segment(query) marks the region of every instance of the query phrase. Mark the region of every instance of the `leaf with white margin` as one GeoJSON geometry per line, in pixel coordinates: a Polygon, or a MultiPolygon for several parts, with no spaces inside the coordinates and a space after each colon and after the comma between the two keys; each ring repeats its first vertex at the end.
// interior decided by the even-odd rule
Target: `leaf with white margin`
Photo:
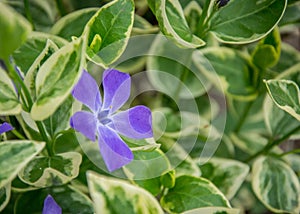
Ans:
{"type": "Polygon", "coordinates": [[[223,207],[206,207],[202,208],[199,208],[191,210],[186,211],[181,214],[201,214],[199,213],[208,214],[240,214],[240,210],[239,209],[235,209],[223,207]]]}
{"type": "Polygon", "coordinates": [[[167,194],[162,197],[160,202],[163,208],[167,211],[171,213],[179,213],[193,209],[198,208],[212,206],[231,207],[229,202],[220,190],[211,182],[205,178],[189,176],[190,175],[185,175],[177,178],[176,177],[175,186],[168,190],[167,194]]]}
{"type": "Polygon", "coordinates": [[[253,42],[263,37],[269,33],[277,24],[280,20],[284,13],[287,4],[287,0],[231,0],[228,4],[217,11],[214,15],[211,20],[211,24],[210,29],[217,37],[221,41],[227,43],[233,43],[237,44],[253,42]]]}
{"type": "Polygon", "coordinates": [[[263,156],[257,159],[254,163],[252,169],[252,187],[255,194],[258,198],[267,208],[273,212],[278,213],[289,213],[298,214],[300,211],[300,187],[298,179],[296,175],[292,169],[284,162],[278,158],[268,157],[263,156]]]}
{"type": "Polygon", "coordinates": [[[3,69],[0,65],[0,91],[0,114],[3,115],[16,115],[20,113],[22,109],[22,107],[18,99],[18,94],[17,96],[16,90],[13,83],[7,73],[3,69]]]}
{"type": "Polygon", "coordinates": [[[0,212],[5,208],[9,201],[11,193],[11,183],[8,183],[7,185],[0,188],[0,212]]]}
{"type": "Polygon", "coordinates": [[[212,158],[203,165],[199,165],[202,172],[202,176],[208,179],[216,185],[220,190],[225,195],[228,200],[231,200],[237,192],[248,174],[249,170],[249,166],[241,162],[235,160],[220,158],[212,158]]]}
{"type": "Polygon", "coordinates": [[[285,80],[281,79],[283,80],[266,80],[264,81],[268,90],[270,96],[276,105],[280,108],[287,112],[298,120],[300,121],[300,96],[299,89],[296,83],[290,80],[285,80]]]}
{"type": "Polygon", "coordinates": [[[36,92],[37,98],[33,105],[30,113],[33,120],[41,121],[47,118],[55,112],[57,108],[61,105],[68,96],[79,79],[83,70],[84,62],[85,58],[84,55],[84,51],[86,47],[84,41],[80,38],[70,43],[54,53],[40,68],[37,74],[36,81],[36,92]]]}
{"type": "Polygon", "coordinates": [[[35,83],[37,74],[40,67],[49,57],[59,49],[55,43],[49,39],[48,39],[45,47],[39,55],[35,60],[27,72],[25,78],[24,77],[24,82],[28,89],[30,93],[33,100],[37,99],[36,98],[36,87],[35,83]]]}
{"type": "Polygon", "coordinates": [[[178,0],[157,0],[159,1],[148,0],[150,7],[155,15],[157,19],[161,30],[167,37],[171,39],[177,44],[182,47],[187,48],[195,48],[200,47],[205,45],[205,42],[193,34],[190,29],[185,18],[183,10],[178,0]]]}
{"type": "Polygon", "coordinates": [[[87,172],[87,176],[89,191],[94,203],[95,212],[98,214],[120,213],[124,213],[125,210],[126,213],[145,214],[155,213],[156,214],[162,214],[164,213],[156,199],[150,193],[143,189],[139,187],[130,184],[126,181],[101,175],[95,173],[90,171],[91,172],[87,172]]]}
{"type": "Polygon", "coordinates": [[[23,140],[19,140],[21,141],[7,141],[0,143],[0,188],[6,185],[16,177],[19,171],[43,149],[45,145],[44,143],[37,143],[33,141],[23,140]]]}
{"type": "Polygon", "coordinates": [[[69,152],[65,153],[62,153],[55,156],[50,157],[46,157],[42,156],[36,157],[27,164],[19,173],[19,177],[23,182],[36,187],[46,187],[65,184],[69,182],[78,176],[79,172],[79,167],[81,163],[82,159],[81,153],[73,152],[69,152]]]}
{"type": "Polygon", "coordinates": [[[125,49],[133,26],[134,18],[134,4],[133,0],[115,0],[108,3],[101,7],[98,11],[88,22],[84,30],[83,35],[86,34],[87,46],[86,52],[89,59],[95,63],[101,66],[106,67],[111,64],[119,58],[125,49]]]}

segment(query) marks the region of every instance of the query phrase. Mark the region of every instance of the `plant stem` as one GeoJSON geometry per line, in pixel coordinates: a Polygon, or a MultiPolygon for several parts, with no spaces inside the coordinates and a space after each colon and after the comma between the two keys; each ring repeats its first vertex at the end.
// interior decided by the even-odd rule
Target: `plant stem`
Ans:
{"type": "Polygon", "coordinates": [[[198,24],[198,31],[197,35],[201,35],[202,34],[202,30],[205,24],[205,20],[207,17],[209,7],[210,3],[210,0],[206,0],[204,4],[200,18],[198,24]]]}
{"type": "Polygon", "coordinates": [[[293,129],[282,137],[278,139],[273,141],[274,142],[270,141],[262,150],[246,159],[245,162],[249,162],[261,155],[264,154],[268,153],[273,147],[278,145],[280,144],[289,138],[290,136],[298,131],[300,131],[300,126],[297,126],[297,127],[293,129]]]}
{"type": "Polygon", "coordinates": [[[180,96],[180,92],[182,88],[183,83],[181,82],[184,82],[186,79],[188,75],[189,71],[190,72],[185,66],[184,70],[180,76],[180,82],[177,87],[175,93],[174,101],[175,100],[177,102],[180,96]]]}
{"type": "Polygon", "coordinates": [[[234,132],[238,133],[242,127],[247,117],[254,102],[255,101],[250,101],[244,110],[243,113],[239,119],[239,120],[234,130],[234,132]]]}
{"type": "Polygon", "coordinates": [[[31,13],[30,11],[29,2],[28,0],[24,0],[23,3],[24,1],[24,6],[25,14],[29,22],[30,22],[33,29],[34,30],[35,28],[31,13]]]}
{"type": "Polygon", "coordinates": [[[43,139],[46,143],[46,148],[49,156],[53,156],[54,154],[52,147],[51,142],[47,136],[45,129],[42,122],[38,121],[35,121],[36,124],[43,139]]]}

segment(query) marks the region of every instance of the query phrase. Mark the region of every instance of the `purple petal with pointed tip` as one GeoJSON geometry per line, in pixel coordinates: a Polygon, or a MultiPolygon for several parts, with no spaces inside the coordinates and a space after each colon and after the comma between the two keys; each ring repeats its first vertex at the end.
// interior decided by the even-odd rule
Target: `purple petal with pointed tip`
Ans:
{"type": "Polygon", "coordinates": [[[152,126],[152,118],[150,109],[144,106],[136,106],[134,107],[129,109],[125,111],[119,112],[112,116],[113,126],[114,124],[114,129],[121,134],[125,136],[130,138],[137,139],[148,138],[153,137],[152,126]]]}
{"type": "Polygon", "coordinates": [[[123,166],[127,164],[133,160],[133,154],[129,147],[127,145],[113,130],[105,126],[99,126],[98,128],[99,136],[98,136],[100,151],[104,161],[109,171],[111,172],[122,167],[123,166]]]}
{"type": "Polygon", "coordinates": [[[119,109],[128,99],[130,95],[131,80],[129,74],[123,73],[117,70],[113,69],[109,69],[104,72],[103,77],[104,98],[103,103],[103,109],[110,109],[110,113],[112,113],[119,109]]]}
{"type": "Polygon", "coordinates": [[[97,119],[94,114],[91,113],[86,111],[80,111],[78,112],[77,112],[71,117],[70,122],[70,126],[75,129],[75,130],[80,132],[88,138],[93,141],[97,140],[96,139],[97,121],[97,119]]]}
{"type": "Polygon", "coordinates": [[[88,72],[84,70],[80,79],[74,88],[72,92],[73,97],[74,97],[81,102],[90,108],[92,111],[97,112],[97,110],[101,107],[102,103],[101,102],[101,98],[99,90],[99,87],[97,83],[94,79],[88,72]]]}
{"type": "Polygon", "coordinates": [[[0,134],[7,132],[13,129],[14,129],[9,123],[5,122],[1,125],[0,126],[0,134]]]}
{"type": "Polygon", "coordinates": [[[62,213],[62,209],[61,208],[56,202],[51,195],[48,195],[44,201],[44,205],[42,214],[60,214],[62,213]]]}

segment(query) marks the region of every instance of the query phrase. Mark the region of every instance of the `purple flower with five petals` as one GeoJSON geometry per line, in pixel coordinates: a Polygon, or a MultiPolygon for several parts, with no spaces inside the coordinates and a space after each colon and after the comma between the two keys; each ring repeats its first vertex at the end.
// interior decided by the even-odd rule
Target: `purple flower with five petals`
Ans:
{"type": "Polygon", "coordinates": [[[5,122],[4,123],[0,125],[0,135],[3,133],[7,132],[13,129],[14,129],[9,123],[5,122]]]}
{"type": "Polygon", "coordinates": [[[44,205],[42,214],[60,214],[62,213],[62,209],[61,208],[56,202],[51,195],[49,195],[45,198],[44,203],[44,205]]]}
{"type": "Polygon", "coordinates": [[[128,99],[130,95],[131,80],[129,74],[123,73],[114,69],[109,69],[104,71],[102,81],[104,97],[102,101],[98,85],[91,75],[86,71],[84,71],[79,81],[72,91],[73,96],[88,107],[91,111],[81,111],[77,112],[72,116],[70,121],[71,127],[80,132],[92,141],[96,141],[96,134],[98,137],[100,152],[107,167],[110,172],[115,170],[127,164],[133,160],[133,154],[129,147],[121,138],[119,134],[130,138],[137,139],[149,138],[153,136],[151,111],[146,106],[136,106],[124,111],[118,111],[128,99]]]}

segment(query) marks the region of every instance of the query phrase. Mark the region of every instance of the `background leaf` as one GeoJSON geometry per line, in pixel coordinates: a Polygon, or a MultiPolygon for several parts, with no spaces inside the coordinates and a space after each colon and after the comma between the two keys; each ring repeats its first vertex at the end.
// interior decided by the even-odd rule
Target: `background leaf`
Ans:
{"type": "Polygon", "coordinates": [[[214,15],[211,21],[211,30],[217,37],[217,38],[223,42],[232,43],[246,43],[254,41],[260,39],[268,33],[274,28],[281,18],[285,10],[287,4],[287,0],[275,1],[277,0],[267,0],[263,1],[257,0],[231,0],[228,4],[217,11],[214,15]]]}
{"type": "Polygon", "coordinates": [[[185,175],[177,178],[175,182],[175,186],[168,190],[167,194],[161,198],[161,204],[164,209],[171,213],[180,213],[189,210],[197,208],[211,206],[215,206],[230,207],[229,201],[225,197],[210,181],[204,178],[199,177],[195,177],[187,175],[185,175]]]}
{"type": "Polygon", "coordinates": [[[1,28],[0,35],[0,59],[8,59],[9,55],[13,53],[13,51],[17,49],[26,39],[31,30],[31,26],[29,22],[21,15],[15,11],[10,7],[0,2],[0,6],[1,10],[0,17],[1,22],[0,23],[0,30],[1,28]]]}
{"type": "Polygon", "coordinates": [[[300,212],[300,187],[299,182],[297,177],[291,168],[284,162],[277,158],[269,157],[260,157],[254,162],[252,170],[252,187],[256,195],[263,204],[269,209],[274,212],[279,213],[286,212],[295,214],[300,212]]]}
{"type": "Polygon", "coordinates": [[[113,178],[104,177],[92,172],[88,172],[87,176],[90,193],[94,202],[94,206],[96,214],[105,213],[109,213],[113,212],[117,213],[121,213],[125,211],[129,213],[144,214],[148,214],[153,213],[158,214],[162,214],[164,213],[157,201],[150,193],[143,189],[133,185],[129,184],[125,181],[113,178]]]}
{"type": "Polygon", "coordinates": [[[9,201],[11,192],[11,185],[9,182],[7,185],[0,188],[0,213],[3,210],[9,201]]]}

